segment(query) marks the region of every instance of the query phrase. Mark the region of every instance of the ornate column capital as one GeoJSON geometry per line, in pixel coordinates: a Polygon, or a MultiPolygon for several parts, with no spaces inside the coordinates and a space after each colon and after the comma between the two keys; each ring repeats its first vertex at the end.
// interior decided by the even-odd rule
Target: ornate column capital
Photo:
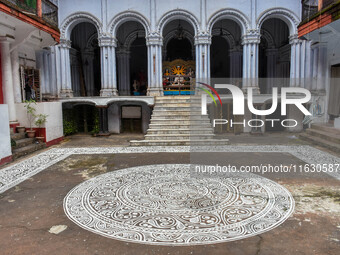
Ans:
{"type": "Polygon", "coordinates": [[[105,35],[103,37],[103,35],[99,37],[98,42],[99,47],[117,47],[117,40],[113,37],[105,35]]]}
{"type": "Polygon", "coordinates": [[[243,35],[242,38],[242,45],[251,44],[260,44],[261,39],[260,41],[261,36],[259,32],[260,31],[254,30],[248,30],[247,34],[243,35]]]}
{"type": "Polygon", "coordinates": [[[196,36],[195,37],[195,45],[201,44],[205,44],[210,45],[211,43],[211,35],[207,33],[201,33],[196,36]]]}
{"type": "Polygon", "coordinates": [[[293,34],[295,35],[290,35],[289,38],[289,44],[294,45],[299,43],[302,41],[298,38],[298,34],[293,34]]]}
{"type": "Polygon", "coordinates": [[[154,32],[153,33],[149,33],[147,37],[146,38],[146,44],[147,46],[152,45],[164,46],[163,45],[163,37],[158,34],[159,33],[154,32]]]}
{"type": "Polygon", "coordinates": [[[63,38],[60,39],[60,45],[59,43],[60,47],[70,49],[71,47],[71,41],[67,39],[63,38]]]}

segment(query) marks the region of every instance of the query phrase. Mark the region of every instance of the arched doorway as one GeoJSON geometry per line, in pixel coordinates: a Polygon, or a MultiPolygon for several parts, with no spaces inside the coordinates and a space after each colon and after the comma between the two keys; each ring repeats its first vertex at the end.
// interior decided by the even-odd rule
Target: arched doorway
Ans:
{"type": "Polygon", "coordinates": [[[138,95],[145,95],[147,90],[147,51],[145,35],[145,29],[141,23],[134,21],[128,21],[119,26],[117,33],[117,38],[118,42],[117,51],[117,77],[119,94],[123,96],[138,95]]]}
{"type": "Polygon", "coordinates": [[[71,78],[72,88],[74,96],[99,96],[101,87],[101,79],[100,56],[100,49],[98,45],[98,32],[95,26],[88,22],[83,22],[76,25],[72,30],[70,39],[72,43],[70,51],[71,73],[71,78]]]}
{"type": "Polygon", "coordinates": [[[261,94],[268,94],[272,93],[272,87],[282,87],[289,86],[290,69],[291,47],[289,43],[289,28],[285,22],[277,18],[271,18],[264,21],[261,27],[261,40],[259,50],[259,76],[260,80],[259,85],[261,94]]]}
{"type": "Polygon", "coordinates": [[[218,21],[213,25],[212,32],[212,42],[210,50],[210,54],[211,78],[225,78],[232,79],[234,84],[236,78],[242,78],[242,58],[241,33],[241,29],[239,25],[234,21],[229,19],[223,19],[218,21]]]}
{"type": "Polygon", "coordinates": [[[163,63],[162,67],[163,77],[163,85],[164,95],[187,95],[192,93],[191,88],[195,74],[195,53],[194,38],[195,32],[193,26],[187,21],[179,19],[176,19],[169,22],[164,26],[163,33],[164,42],[163,43],[163,63]]]}
{"type": "MultiPolygon", "coordinates": [[[[289,27],[284,21],[278,18],[269,18],[262,23],[261,30],[261,40],[259,48],[259,86],[261,94],[271,94],[273,86],[279,88],[283,87],[289,87],[290,77],[290,70],[291,48],[289,41],[289,27]]],[[[281,125],[275,124],[272,126],[268,121],[265,126],[266,131],[283,131],[284,129],[281,125]]],[[[282,119],[283,117],[280,110],[280,104],[274,113],[266,117],[269,119],[282,119]]],[[[271,102],[265,105],[267,110],[272,106],[271,102]]]]}

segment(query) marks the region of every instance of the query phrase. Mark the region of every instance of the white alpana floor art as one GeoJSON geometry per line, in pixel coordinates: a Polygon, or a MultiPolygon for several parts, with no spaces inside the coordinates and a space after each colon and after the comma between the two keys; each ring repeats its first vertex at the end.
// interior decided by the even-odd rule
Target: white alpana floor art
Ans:
{"type": "MultiPolygon", "coordinates": [[[[194,181],[188,177],[189,165],[151,165],[119,170],[114,172],[98,176],[75,187],[65,198],[65,210],[69,218],[82,227],[99,234],[121,240],[160,245],[179,245],[208,244],[235,240],[258,234],[276,227],[286,219],[292,213],[294,205],[293,199],[287,190],[278,184],[258,175],[244,174],[234,174],[219,178],[207,178],[194,181]]],[[[251,152],[264,153],[268,152],[287,153],[309,164],[340,164],[340,158],[309,146],[274,146],[270,145],[254,146],[213,146],[197,148],[185,147],[111,147],[53,148],[15,164],[0,169],[0,194],[40,172],[72,155],[141,153],[176,152],[251,152]]],[[[340,181],[340,172],[329,171],[328,174],[340,181]]]]}
{"type": "Polygon", "coordinates": [[[190,177],[190,165],[170,165],[153,165],[129,168],[104,174],[82,183],[71,190],[64,200],[64,210],[68,217],[82,228],[107,237],[125,241],[159,245],[183,245],[210,244],[235,240],[253,236],[276,227],[290,216],[294,207],[294,201],[290,193],[282,186],[268,179],[253,174],[231,174],[227,177],[221,178],[206,178],[196,179],[190,177]]]}

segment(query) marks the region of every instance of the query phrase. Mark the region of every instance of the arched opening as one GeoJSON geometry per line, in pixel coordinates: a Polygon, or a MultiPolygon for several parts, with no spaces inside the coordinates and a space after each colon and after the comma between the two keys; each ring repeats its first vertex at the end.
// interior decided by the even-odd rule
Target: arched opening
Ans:
{"type": "Polygon", "coordinates": [[[289,86],[290,68],[290,56],[291,48],[289,42],[289,28],[285,22],[280,19],[276,18],[271,18],[263,22],[261,29],[261,40],[259,50],[259,73],[260,83],[259,83],[261,94],[270,94],[273,87],[279,87],[289,86]]]}
{"type": "Polygon", "coordinates": [[[117,72],[118,90],[120,95],[145,95],[147,90],[147,51],[144,27],[139,22],[133,21],[128,21],[119,26],[117,33],[117,38],[118,42],[117,51],[117,72]]]}
{"type": "MultiPolygon", "coordinates": [[[[259,86],[261,94],[271,94],[273,86],[279,88],[289,86],[290,68],[291,48],[289,41],[289,27],[284,21],[278,18],[269,18],[262,23],[261,30],[261,40],[259,48],[259,86]]],[[[284,128],[276,123],[272,127],[272,123],[266,122],[266,131],[283,131],[284,128]]],[[[283,116],[281,116],[280,105],[278,105],[277,110],[272,114],[265,117],[268,119],[283,119],[283,116]]],[[[265,105],[266,110],[270,108],[272,103],[271,102],[265,105]]]]}
{"type": "Polygon", "coordinates": [[[193,26],[188,21],[177,19],[169,22],[164,26],[163,33],[164,42],[163,45],[163,85],[164,95],[183,95],[192,94],[190,89],[195,75],[195,57],[194,38],[195,32],[193,26]]]}
{"type": "Polygon", "coordinates": [[[230,66],[229,53],[230,47],[228,43],[222,36],[218,35],[219,36],[213,36],[212,38],[211,51],[211,77],[214,78],[223,78],[230,77],[230,66]]]}
{"type": "Polygon", "coordinates": [[[93,104],[85,103],[80,104],[74,103],[64,103],[62,108],[63,116],[63,127],[64,135],[70,135],[78,133],[91,134],[97,134],[99,131],[99,110],[93,104]]]}
{"type": "Polygon", "coordinates": [[[212,42],[210,50],[210,54],[211,78],[227,78],[232,79],[234,84],[236,82],[236,78],[242,78],[242,58],[241,33],[241,29],[239,25],[234,21],[229,19],[218,20],[213,26],[212,31],[212,42]]]}
{"type": "Polygon", "coordinates": [[[70,51],[71,73],[72,89],[75,97],[83,96],[99,96],[101,87],[101,79],[100,56],[100,49],[98,45],[98,32],[96,28],[92,23],[87,22],[83,22],[76,25],[72,30],[70,38],[72,43],[70,51]]]}
{"type": "Polygon", "coordinates": [[[192,52],[192,48],[190,42],[187,38],[180,38],[182,39],[176,38],[172,38],[167,45],[166,50],[166,54],[167,52],[166,58],[168,61],[172,61],[176,59],[191,60],[193,59],[192,52]]]}

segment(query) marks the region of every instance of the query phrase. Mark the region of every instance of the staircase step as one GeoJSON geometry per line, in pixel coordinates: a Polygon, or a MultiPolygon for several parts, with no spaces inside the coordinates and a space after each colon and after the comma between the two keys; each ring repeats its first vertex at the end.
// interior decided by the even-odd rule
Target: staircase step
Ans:
{"type": "Polygon", "coordinates": [[[145,140],[204,140],[211,139],[216,135],[212,134],[149,134],[149,133],[145,135],[145,140]]]}
{"type": "Polygon", "coordinates": [[[10,136],[13,140],[18,141],[16,140],[24,139],[26,137],[26,133],[13,133],[15,134],[11,134],[10,136]]]}
{"type": "Polygon", "coordinates": [[[33,143],[34,139],[35,138],[23,138],[25,139],[16,140],[16,144],[15,149],[24,147],[29,145],[33,143]]]}
{"type": "Polygon", "coordinates": [[[306,130],[306,133],[312,136],[319,137],[325,140],[336,143],[340,144],[340,134],[336,134],[329,132],[324,131],[317,129],[311,128],[306,130]]]}
{"type": "Polygon", "coordinates": [[[230,140],[226,139],[210,139],[208,140],[153,140],[155,141],[149,140],[134,140],[130,141],[130,145],[133,146],[191,146],[198,145],[203,146],[203,145],[207,146],[228,145],[230,140]]]}
{"type": "Polygon", "coordinates": [[[316,123],[311,125],[311,129],[314,129],[322,131],[331,133],[336,135],[340,135],[340,129],[335,128],[329,124],[323,124],[325,123],[320,124],[316,123]]]}
{"type": "Polygon", "coordinates": [[[201,115],[201,98],[198,96],[165,96],[163,97],[156,97],[155,104],[152,114],[148,130],[144,140],[138,141],[130,141],[130,145],[135,146],[172,146],[195,145],[223,145],[228,144],[228,140],[223,140],[213,139],[215,135],[209,118],[207,115],[201,115]]]}
{"type": "Polygon", "coordinates": [[[151,120],[155,120],[159,119],[164,120],[164,119],[171,120],[175,119],[186,120],[204,120],[209,119],[205,116],[199,115],[188,115],[190,116],[184,115],[170,115],[156,114],[158,115],[153,115],[151,118],[151,120]]]}
{"type": "Polygon", "coordinates": [[[319,137],[313,136],[306,133],[303,133],[299,135],[299,138],[303,140],[311,143],[317,145],[321,146],[330,150],[337,153],[340,153],[340,144],[338,143],[331,142],[327,140],[323,139],[319,137]]]}
{"type": "Polygon", "coordinates": [[[149,124],[149,128],[152,129],[160,129],[164,128],[169,129],[190,129],[194,127],[197,128],[212,128],[212,127],[210,123],[199,123],[199,125],[195,125],[188,123],[183,123],[183,121],[179,121],[175,123],[164,122],[166,123],[153,123],[149,124]]]}
{"type": "Polygon", "coordinates": [[[173,129],[169,129],[163,128],[165,129],[150,129],[148,130],[148,134],[180,134],[178,135],[185,134],[213,134],[213,132],[211,128],[199,128],[195,129],[183,128],[184,129],[179,128],[173,129]]]}
{"type": "Polygon", "coordinates": [[[184,99],[191,99],[200,98],[199,96],[185,95],[180,95],[182,96],[176,95],[174,96],[156,96],[155,99],[156,101],[161,100],[169,100],[173,99],[177,100],[184,99]]]}
{"type": "Polygon", "coordinates": [[[180,124],[193,125],[198,125],[200,126],[205,124],[208,125],[208,123],[211,127],[211,123],[209,119],[190,119],[172,118],[167,119],[163,118],[157,118],[155,117],[151,119],[150,123],[153,124],[166,124],[166,123],[174,125],[180,124]]]}
{"type": "Polygon", "coordinates": [[[155,108],[153,109],[164,108],[164,107],[171,108],[184,108],[197,107],[201,107],[201,103],[199,102],[194,102],[192,103],[188,102],[184,103],[170,102],[172,103],[166,102],[160,102],[162,103],[157,102],[155,108]]]}
{"type": "Polygon", "coordinates": [[[16,159],[20,157],[24,156],[33,152],[41,149],[46,147],[47,146],[43,143],[41,144],[32,144],[21,148],[15,149],[13,150],[12,157],[14,159],[16,159]]]}
{"type": "Polygon", "coordinates": [[[201,113],[201,111],[200,109],[194,110],[188,110],[178,109],[175,109],[171,110],[153,110],[153,115],[161,114],[164,115],[185,115],[190,116],[192,114],[196,114],[196,115],[201,113]]]}

